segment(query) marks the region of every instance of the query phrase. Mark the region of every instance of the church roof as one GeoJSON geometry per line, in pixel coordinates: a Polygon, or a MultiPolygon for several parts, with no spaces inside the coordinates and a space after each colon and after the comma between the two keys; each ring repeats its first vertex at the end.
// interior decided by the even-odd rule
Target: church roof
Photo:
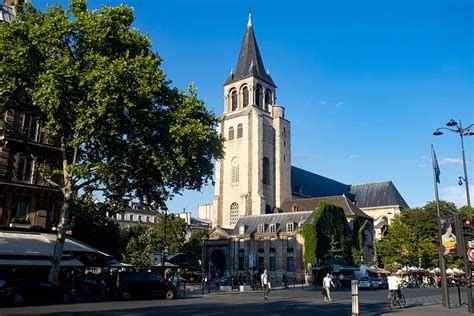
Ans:
{"type": "Polygon", "coordinates": [[[235,72],[231,73],[224,84],[231,83],[247,77],[254,76],[262,80],[275,87],[275,85],[270,75],[266,71],[259,50],[253,28],[251,21],[251,16],[249,13],[249,19],[242,44],[235,72]]]}
{"type": "Polygon", "coordinates": [[[287,201],[282,204],[281,208],[283,212],[292,212],[294,207],[298,207],[298,212],[303,211],[313,211],[319,207],[321,202],[324,201],[334,204],[343,208],[346,216],[357,216],[367,218],[371,218],[366,214],[349,199],[344,195],[339,196],[333,196],[314,198],[307,198],[287,201]]]}
{"type": "Polygon", "coordinates": [[[408,204],[405,201],[399,192],[396,188],[392,181],[383,181],[385,182],[369,183],[365,184],[351,185],[350,193],[354,195],[356,204],[359,208],[375,207],[391,205],[398,205],[404,208],[409,208],[408,204]]]}
{"type": "Polygon", "coordinates": [[[397,205],[403,208],[410,208],[391,181],[362,184],[348,185],[296,167],[291,166],[291,176],[292,196],[296,198],[308,198],[313,197],[318,198],[325,197],[340,196],[344,194],[348,199],[354,202],[358,208],[362,208],[388,206],[392,206],[397,205]]]}
{"type": "Polygon", "coordinates": [[[276,229],[275,233],[279,233],[286,232],[287,227],[286,226],[287,223],[305,223],[310,221],[313,211],[308,212],[280,213],[271,214],[253,215],[249,216],[241,217],[237,223],[231,235],[240,235],[240,228],[243,224],[245,226],[245,230],[244,234],[250,235],[256,233],[258,225],[276,225],[276,229]]]}
{"type": "Polygon", "coordinates": [[[296,167],[291,165],[291,179],[292,195],[297,196],[302,198],[307,197],[320,197],[341,195],[350,191],[350,186],[329,178],[324,177],[296,167]]]}

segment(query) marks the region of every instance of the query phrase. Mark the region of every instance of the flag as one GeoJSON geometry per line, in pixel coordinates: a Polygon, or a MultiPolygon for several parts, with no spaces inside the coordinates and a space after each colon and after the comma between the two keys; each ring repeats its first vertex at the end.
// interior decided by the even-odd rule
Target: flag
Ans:
{"type": "Polygon", "coordinates": [[[432,148],[432,160],[434,173],[436,178],[436,182],[439,183],[440,183],[440,170],[436,155],[434,149],[433,145],[432,148]]]}

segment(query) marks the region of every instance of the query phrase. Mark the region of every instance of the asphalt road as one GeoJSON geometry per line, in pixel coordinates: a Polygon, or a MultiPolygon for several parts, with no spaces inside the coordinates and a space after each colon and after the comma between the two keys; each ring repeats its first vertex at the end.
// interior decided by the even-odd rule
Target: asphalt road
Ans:
{"type": "MultiPolygon", "coordinates": [[[[63,315],[67,316],[86,315],[184,315],[188,316],[199,315],[213,315],[218,316],[245,315],[243,316],[258,315],[351,315],[351,293],[347,291],[332,291],[334,301],[330,302],[324,302],[320,291],[297,288],[296,289],[272,290],[268,300],[263,300],[260,292],[201,295],[192,295],[170,301],[158,299],[152,300],[89,302],[85,302],[66,305],[48,305],[0,308],[0,315],[63,315]]],[[[441,291],[437,289],[407,289],[402,291],[407,299],[407,305],[405,309],[390,311],[387,304],[387,290],[360,291],[360,315],[428,315],[432,316],[443,315],[467,315],[467,310],[465,306],[448,310],[440,306],[441,291]]],[[[451,289],[451,306],[455,306],[458,302],[456,289],[451,289]]],[[[465,301],[465,291],[462,291],[462,301],[465,301]]]]}

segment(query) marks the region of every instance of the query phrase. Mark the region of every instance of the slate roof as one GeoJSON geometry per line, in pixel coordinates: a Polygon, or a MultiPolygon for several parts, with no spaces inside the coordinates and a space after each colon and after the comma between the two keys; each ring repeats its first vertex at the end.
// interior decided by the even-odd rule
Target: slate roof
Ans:
{"type": "Polygon", "coordinates": [[[15,13],[13,8],[5,5],[0,4],[0,23],[1,21],[6,22],[12,22],[15,18],[15,13]]]}
{"type": "Polygon", "coordinates": [[[249,14],[249,21],[244,36],[235,72],[230,74],[225,83],[225,85],[250,76],[254,76],[266,82],[274,87],[276,87],[270,75],[265,70],[262,58],[260,54],[256,39],[251,21],[251,17],[249,14]]]}
{"type": "Polygon", "coordinates": [[[313,197],[317,198],[326,197],[340,196],[344,194],[348,199],[354,202],[358,208],[362,208],[388,206],[398,205],[403,208],[409,208],[409,206],[391,181],[387,181],[363,184],[349,185],[337,181],[293,166],[291,166],[291,176],[292,196],[299,198],[308,198],[313,197]]]}
{"type": "Polygon", "coordinates": [[[251,235],[257,232],[258,225],[262,224],[266,225],[266,231],[269,225],[276,224],[276,233],[286,232],[286,223],[295,223],[297,224],[303,222],[305,223],[310,221],[313,211],[307,212],[281,213],[271,214],[253,215],[249,216],[241,217],[233,230],[232,235],[240,235],[240,227],[244,224],[246,228],[244,234],[251,235]]]}
{"type": "Polygon", "coordinates": [[[296,167],[291,165],[291,180],[292,194],[301,197],[313,197],[336,196],[341,195],[350,191],[350,186],[329,178],[324,177],[296,167]]]}
{"type": "Polygon", "coordinates": [[[362,184],[356,185],[352,185],[350,191],[355,197],[355,201],[357,206],[361,208],[374,207],[392,205],[398,205],[404,208],[409,208],[408,204],[405,201],[399,192],[396,188],[392,181],[385,181],[383,182],[362,184]]]}
{"type": "Polygon", "coordinates": [[[318,208],[322,201],[326,201],[339,206],[343,208],[346,216],[357,216],[367,218],[371,218],[359,208],[349,199],[344,195],[334,196],[314,198],[307,198],[288,201],[284,202],[281,207],[283,212],[292,212],[295,205],[298,209],[298,212],[307,211],[313,211],[318,208]]]}

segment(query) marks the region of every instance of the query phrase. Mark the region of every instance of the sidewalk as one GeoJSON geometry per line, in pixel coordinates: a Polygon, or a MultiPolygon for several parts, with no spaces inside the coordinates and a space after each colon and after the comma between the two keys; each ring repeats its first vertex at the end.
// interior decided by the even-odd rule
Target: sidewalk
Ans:
{"type": "MultiPolygon", "coordinates": [[[[417,316],[427,315],[432,316],[442,316],[446,315],[461,316],[471,315],[467,312],[467,308],[447,309],[439,305],[429,305],[431,306],[408,307],[404,309],[400,309],[391,311],[386,313],[380,314],[378,315],[391,315],[396,314],[398,315],[417,316]]],[[[360,315],[364,314],[362,311],[360,315]]]]}

